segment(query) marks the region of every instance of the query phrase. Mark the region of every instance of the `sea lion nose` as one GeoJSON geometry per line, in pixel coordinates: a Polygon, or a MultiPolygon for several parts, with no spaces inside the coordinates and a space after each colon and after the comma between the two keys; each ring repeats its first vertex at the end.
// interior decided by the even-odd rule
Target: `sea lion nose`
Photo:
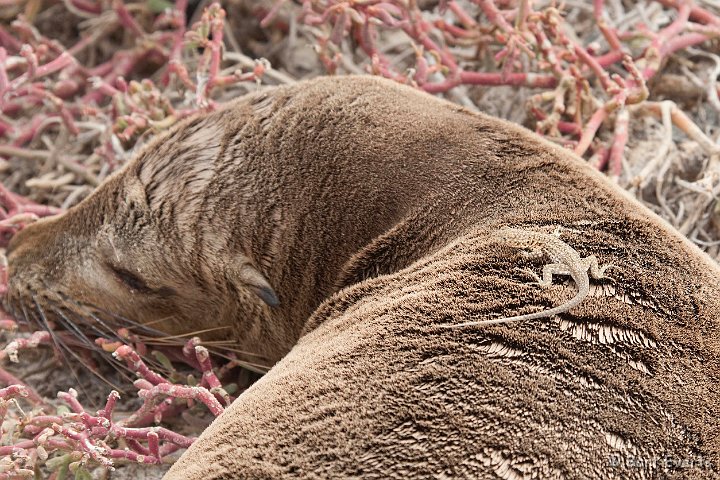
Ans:
{"type": "Polygon", "coordinates": [[[18,277],[18,272],[22,272],[29,273],[30,269],[34,270],[33,265],[35,263],[32,259],[33,255],[23,254],[24,250],[22,242],[16,242],[11,244],[6,251],[7,261],[7,271],[9,284],[14,284],[18,277]]]}
{"type": "Polygon", "coordinates": [[[34,225],[30,225],[14,235],[9,244],[6,250],[6,256],[8,264],[8,274],[11,281],[16,273],[20,272],[24,274],[36,273],[45,260],[49,258],[53,249],[48,247],[53,244],[48,242],[45,238],[46,234],[43,228],[36,229],[34,225]],[[38,247],[43,244],[45,247],[38,247]]]}
{"type": "Polygon", "coordinates": [[[10,240],[5,252],[6,256],[10,256],[11,253],[16,249],[19,244],[20,243],[16,241],[17,235],[16,233],[10,240]]]}
{"type": "Polygon", "coordinates": [[[17,253],[19,247],[26,245],[31,242],[31,238],[36,235],[33,233],[36,228],[34,223],[23,228],[13,235],[9,242],[5,253],[8,259],[12,253],[17,253]]]}
{"type": "Polygon", "coordinates": [[[5,250],[5,256],[8,257],[16,250],[19,244],[18,242],[14,241],[13,241],[17,235],[10,239],[10,242],[5,250]]]}
{"type": "Polygon", "coordinates": [[[47,255],[48,251],[48,246],[54,245],[57,237],[58,231],[55,227],[56,223],[53,218],[48,218],[39,220],[23,228],[12,237],[6,249],[5,253],[10,261],[11,257],[22,256],[33,256],[37,257],[47,255]]]}
{"type": "Polygon", "coordinates": [[[11,256],[17,256],[18,247],[22,246],[23,241],[19,239],[19,232],[11,238],[9,243],[6,249],[5,254],[9,261],[11,256]]]}

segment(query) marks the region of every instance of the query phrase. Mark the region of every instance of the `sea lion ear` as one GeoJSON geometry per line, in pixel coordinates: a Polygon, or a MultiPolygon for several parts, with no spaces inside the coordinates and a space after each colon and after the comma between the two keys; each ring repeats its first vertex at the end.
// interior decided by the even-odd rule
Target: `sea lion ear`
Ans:
{"type": "Polygon", "coordinates": [[[247,264],[245,264],[240,269],[238,277],[241,282],[267,304],[272,307],[278,306],[280,302],[274,290],[266,279],[258,270],[247,264]]]}

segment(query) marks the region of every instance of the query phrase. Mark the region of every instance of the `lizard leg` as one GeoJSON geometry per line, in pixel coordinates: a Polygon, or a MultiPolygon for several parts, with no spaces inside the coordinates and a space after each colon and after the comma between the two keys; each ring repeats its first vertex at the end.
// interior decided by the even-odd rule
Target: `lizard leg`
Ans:
{"type": "Polygon", "coordinates": [[[601,279],[606,278],[612,280],[612,277],[607,276],[603,273],[608,269],[616,267],[612,264],[606,264],[602,266],[599,266],[597,259],[594,255],[590,255],[583,260],[589,271],[591,277],[595,279],[601,279]]]}
{"type": "Polygon", "coordinates": [[[537,283],[541,286],[546,287],[552,284],[552,279],[553,275],[571,275],[571,273],[568,269],[564,264],[557,263],[549,264],[543,267],[543,275],[541,279],[535,272],[529,271],[529,272],[535,279],[537,283]]]}

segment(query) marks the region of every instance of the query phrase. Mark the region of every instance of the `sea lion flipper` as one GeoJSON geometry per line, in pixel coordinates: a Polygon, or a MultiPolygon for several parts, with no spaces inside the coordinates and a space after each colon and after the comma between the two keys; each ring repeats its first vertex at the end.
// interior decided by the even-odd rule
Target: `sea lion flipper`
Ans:
{"type": "Polygon", "coordinates": [[[238,269],[237,279],[241,281],[245,287],[249,289],[259,297],[267,304],[272,307],[278,306],[280,303],[278,298],[274,290],[267,280],[257,269],[246,263],[238,269]]]}

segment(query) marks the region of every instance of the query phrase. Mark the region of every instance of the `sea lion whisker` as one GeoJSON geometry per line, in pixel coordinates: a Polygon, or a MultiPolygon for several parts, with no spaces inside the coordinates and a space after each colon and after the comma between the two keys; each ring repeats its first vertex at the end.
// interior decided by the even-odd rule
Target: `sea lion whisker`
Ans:
{"type": "Polygon", "coordinates": [[[202,342],[202,346],[217,348],[221,350],[244,355],[262,358],[262,355],[244,350],[232,347],[233,343],[224,341],[216,343],[209,341],[207,342],[202,342]]]}
{"type": "MultiPolygon", "coordinates": [[[[91,318],[97,322],[99,326],[103,327],[105,331],[100,330],[100,329],[88,322],[82,322],[90,327],[101,336],[107,336],[108,334],[116,338],[118,338],[116,330],[102,320],[98,317],[93,315],[92,314],[87,307],[61,292],[57,292],[56,294],[62,302],[67,305],[67,311],[80,310],[86,316],[91,318]]],[[[52,290],[45,280],[41,280],[48,292],[52,290]]]]}
{"type": "MultiPolygon", "coordinates": [[[[58,350],[61,354],[65,363],[70,370],[73,377],[77,383],[76,384],[86,397],[96,406],[96,402],[88,393],[83,386],[79,378],[67,356],[64,352],[69,353],[81,365],[86,365],[86,362],[57,335],[50,326],[44,311],[41,305],[33,294],[32,298],[39,316],[45,326],[53,341],[59,348],[58,350]]],[[[87,369],[98,379],[115,389],[123,390],[93,368],[87,369]]]]}
{"type": "Polygon", "coordinates": [[[74,322],[67,317],[60,308],[51,307],[52,311],[56,314],[56,317],[63,327],[70,332],[83,343],[91,347],[95,347],[95,343],[80,329],[76,322],[74,322]]]}
{"type": "Polygon", "coordinates": [[[227,357],[221,356],[227,360],[235,362],[237,366],[256,373],[263,375],[267,373],[271,368],[271,366],[264,365],[241,361],[227,357]]]}
{"type": "Polygon", "coordinates": [[[239,366],[260,373],[265,373],[271,369],[272,365],[268,365],[252,362],[239,360],[221,352],[211,352],[216,356],[221,358],[229,362],[235,362],[239,366]]]}
{"type": "Polygon", "coordinates": [[[108,336],[118,340],[123,340],[123,338],[118,335],[117,329],[114,328],[101,319],[100,317],[96,315],[89,309],[83,309],[83,314],[95,322],[95,325],[92,325],[96,332],[101,332],[101,336],[106,337],[108,336]],[[102,329],[98,328],[98,325],[104,328],[102,329]]]}
{"type": "MultiPolygon", "coordinates": [[[[147,324],[142,324],[120,315],[114,313],[104,309],[92,304],[85,304],[84,307],[90,309],[92,309],[109,316],[121,322],[125,326],[128,324],[135,328],[142,330],[147,334],[160,335],[165,335],[165,332],[151,328],[146,326],[154,322],[150,322],[147,324]]],[[[100,321],[99,317],[93,316],[94,319],[100,321]]]]}
{"type": "MultiPolygon", "coordinates": [[[[125,380],[129,383],[133,382],[135,372],[130,369],[124,362],[117,361],[115,358],[98,348],[97,344],[88,337],[83,332],[79,331],[77,332],[89,342],[87,346],[89,350],[97,352],[100,358],[116,370],[117,373],[125,380]]],[[[54,311],[67,322],[72,325],[80,324],[81,322],[74,322],[60,311],[54,311]]],[[[104,337],[105,333],[91,325],[88,326],[98,334],[98,337],[104,337]]],[[[113,387],[124,393],[125,390],[119,387],[113,387]]],[[[75,312],[67,312],[69,315],[75,312]]],[[[82,322],[84,326],[88,323],[82,322]]]]}
{"type": "Polygon", "coordinates": [[[82,391],[85,396],[89,398],[71,362],[69,362],[66,352],[69,353],[77,359],[80,365],[84,365],[85,364],[73,350],[68,347],[64,341],[60,337],[56,335],[35,295],[31,297],[33,302],[41,323],[50,336],[57,351],[61,355],[63,362],[68,368],[76,383],[76,386],[82,391]]]}
{"type": "Polygon", "coordinates": [[[63,299],[63,301],[69,304],[67,308],[63,308],[68,314],[71,312],[78,317],[78,321],[73,323],[73,325],[82,325],[93,331],[99,338],[110,338],[121,341],[123,340],[118,334],[116,329],[109,325],[104,321],[82,305],[69,299],[63,299]],[[91,323],[88,319],[94,320],[91,323]],[[71,306],[75,308],[68,308],[71,306]]]}
{"type": "Polygon", "coordinates": [[[237,361],[235,364],[247,370],[253,371],[257,373],[264,374],[270,370],[271,366],[257,364],[250,362],[237,361]]]}
{"type": "MultiPolygon", "coordinates": [[[[227,341],[228,347],[221,344],[217,345],[211,341],[204,341],[200,344],[206,348],[211,355],[222,359],[228,362],[235,362],[240,366],[259,373],[265,373],[272,367],[268,365],[246,361],[240,361],[223,352],[227,352],[255,356],[260,356],[243,350],[231,348],[232,342],[227,341]]],[[[161,348],[166,347],[179,347],[180,345],[177,341],[166,340],[150,337],[141,339],[144,345],[161,348]]],[[[224,341],[218,341],[219,344],[224,341]]]]}
{"type": "MultiPolygon", "coordinates": [[[[206,347],[211,346],[218,348],[222,348],[231,349],[236,342],[225,340],[203,340],[201,345],[206,347]]],[[[240,353],[245,353],[257,356],[256,354],[242,350],[234,350],[240,353]]]]}
{"type": "MultiPolygon", "coordinates": [[[[172,345],[177,343],[172,342],[177,339],[181,339],[187,337],[191,337],[198,336],[202,334],[226,329],[231,327],[227,326],[222,327],[217,327],[200,330],[174,335],[167,335],[160,337],[150,337],[144,340],[145,344],[172,345]]],[[[262,357],[262,355],[250,351],[232,348],[231,346],[237,344],[232,340],[202,340],[201,345],[205,347],[214,347],[240,354],[257,357],[262,357]]]]}
{"type": "MultiPolygon", "coordinates": [[[[190,332],[176,335],[167,335],[160,337],[149,337],[143,338],[143,343],[150,345],[156,345],[167,346],[178,345],[177,340],[186,337],[190,337],[197,336],[201,334],[224,329],[230,327],[218,327],[190,332]]],[[[201,345],[207,348],[212,347],[235,353],[256,357],[262,357],[262,355],[252,352],[231,347],[237,343],[232,340],[201,340],[201,345]]],[[[220,353],[218,352],[213,352],[211,349],[211,353],[220,353]]]]}
{"type": "MultiPolygon", "coordinates": [[[[155,319],[141,324],[139,323],[135,323],[138,327],[142,328],[146,328],[150,325],[153,325],[162,323],[173,318],[173,316],[167,316],[158,318],[155,319]]],[[[164,334],[164,332],[158,331],[159,333],[164,334]]]]}
{"type": "MultiPolygon", "coordinates": [[[[85,344],[91,351],[101,351],[97,347],[96,343],[87,336],[77,325],[87,326],[90,329],[100,338],[111,337],[124,343],[127,341],[119,336],[116,331],[82,305],[76,302],[70,300],[74,305],[83,310],[82,314],[93,319],[97,324],[90,323],[83,318],[79,318],[79,321],[74,321],[64,314],[61,309],[53,308],[53,310],[61,320],[62,324],[72,330],[74,334],[78,337],[85,340],[85,344]],[[99,326],[105,327],[105,331],[97,327],[99,326]]],[[[114,368],[127,382],[132,383],[133,377],[128,375],[127,372],[133,376],[134,372],[123,362],[117,361],[112,357],[108,357],[108,355],[100,355],[103,360],[114,368]]],[[[67,314],[80,316],[80,313],[73,310],[68,310],[67,314]]],[[[152,361],[146,357],[143,356],[144,361],[152,361]]]]}
{"type": "MultiPolygon", "coordinates": [[[[185,338],[197,336],[206,333],[228,329],[231,326],[221,326],[174,335],[166,335],[158,331],[158,334],[150,336],[144,333],[140,333],[136,332],[137,335],[141,335],[143,343],[147,345],[160,346],[182,346],[184,343],[178,341],[185,338]]],[[[262,355],[252,352],[223,346],[223,344],[232,345],[236,343],[231,340],[202,340],[201,345],[205,347],[214,347],[240,354],[258,357],[262,357],[262,355]]],[[[172,317],[164,317],[152,321],[140,326],[144,329],[154,323],[159,323],[172,317]]],[[[218,351],[208,348],[213,355],[220,355],[218,351]]],[[[254,366],[261,366],[258,364],[251,364],[254,366]]],[[[266,365],[261,367],[270,369],[266,365]]],[[[227,360],[232,360],[228,356],[227,360]]]]}
{"type": "Polygon", "coordinates": [[[224,330],[231,328],[230,326],[218,326],[220,327],[206,328],[208,329],[196,330],[180,334],[172,335],[167,335],[160,338],[177,338],[190,337],[197,336],[204,333],[214,332],[224,330]]]}
{"type": "Polygon", "coordinates": [[[19,316],[22,321],[31,328],[40,329],[44,329],[43,325],[42,325],[38,319],[33,316],[29,316],[26,309],[24,304],[22,302],[20,305],[20,312],[13,312],[14,316],[19,316]],[[21,316],[16,314],[21,313],[21,316]]]}
{"type": "MultiPolygon", "coordinates": [[[[83,313],[96,321],[99,325],[104,326],[107,330],[107,332],[103,332],[96,328],[95,331],[98,332],[100,337],[104,337],[111,336],[112,338],[125,344],[129,342],[129,340],[118,335],[117,330],[111,327],[98,316],[91,311],[94,307],[90,305],[83,305],[71,300],[76,306],[84,311],[83,313]]],[[[149,367],[158,370],[166,371],[164,365],[151,356],[145,355],[140,355],[143,360],[149,367]]],[[[129,373],[134,374],[135,372],[126,366],[124,362],[114,361],[116,362],[107,362],[116,367],[118,366],[129,373]]],[[[144,344],[150,344],[145,338],[141,339],[144,344]]],[[[101,310],[102,312],[112,316],[112,314],[101,310]]],[[[154,339],[153,335],[147,339],[154,339]]],[[[163,333],[158,331],[158,335],[163,333]]],[[[132,382],[131,378],[127,379],[132,382]]],[[[127,377],[123,373],[123,377],[127,377]]]]}

